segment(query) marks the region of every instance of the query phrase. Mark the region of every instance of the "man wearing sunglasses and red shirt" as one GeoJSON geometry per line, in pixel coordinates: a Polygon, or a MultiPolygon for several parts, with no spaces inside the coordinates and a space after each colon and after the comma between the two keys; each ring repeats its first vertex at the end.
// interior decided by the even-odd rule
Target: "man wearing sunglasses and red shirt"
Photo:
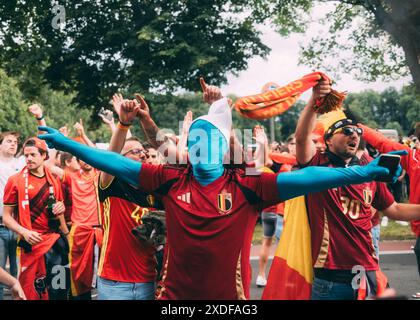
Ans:
{"type": "MultiPolygon", "coordinates": [[[[420,207],[413,205],[396,203],[392,195],[383,183],[372,181],[360,184],[356,184],[330,189],[315,193],[309,193],[306,197],[306,204],[311,232],[312,261],[314,269],[314,277],[311,300],[350,300],[363,297],[365,293],[358,288],[357,277],[353,270],[363,270],[369,283],[367,296],[379,294],[387,283],[385,276],[379,272],[378,259],[375,253],[371,231],[372,225],[371,219],[374,207],[392,219],[410,221],[418,212],[420,207]]],[[[360,159],[356,156],[363,131],[353,119],[347,119],[343,112],[336,112],[325,115],[327,129],[324,135],[326,147],[325,152],[317,151],[311,135],[316,125],[317,115],[313,109],[314,101],[312,98],[301,114],[296,129],[296,154],[297,160],[301,167],[312,166],[317,166],[342,168],[357,165],[366,165],[369,161],[365,156],[360,159]],[[340,116],[334,118],[333,114],[340,116]]],[[[397,151],[401,156],[406,151],[397,151]]]]}

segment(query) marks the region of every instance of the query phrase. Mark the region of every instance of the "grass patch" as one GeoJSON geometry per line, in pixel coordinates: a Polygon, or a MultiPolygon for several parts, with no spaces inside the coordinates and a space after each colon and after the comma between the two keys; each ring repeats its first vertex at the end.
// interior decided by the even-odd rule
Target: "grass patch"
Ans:
{"type": "Polygon", "coordinates": [[[406,226],[401,225],[394,221],[389,220],[388,224],[385,228],[381,226],[381,233],[380,240],[409,240],[414,239],[416,238],[414,234],[411,230],[411,229],[410,225],[406,226]]]}
{"type": "MultiPolygon", "coordinates": [[[[381,233],[380,240],[411,240],[416,238],[411,229],[410,225],[406,226],[401,225],[393,221],[389,220],[388,224],[385,228],[381,226],[381,233]]],[[[254,245],[258,245],[262,244],[263,235],[263,231],[262,224],[257,223],[254,230],[252,244],[254,245]]]]}

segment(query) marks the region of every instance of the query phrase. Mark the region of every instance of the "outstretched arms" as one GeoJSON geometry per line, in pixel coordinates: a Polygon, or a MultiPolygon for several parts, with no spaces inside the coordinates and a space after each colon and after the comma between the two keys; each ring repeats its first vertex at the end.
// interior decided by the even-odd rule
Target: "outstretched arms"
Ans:
{"type": "MultiPolygon", "coordinates": [[[[287,200],[298,196],[325,190],[346,185],[358,184],[374,180],[377,176],[388,175],[389,173],[388,169],[378,165],[379,157],[365,166],[354,166],[346,168],[331,168],[314,166],[295,171],[282,173],[277,176],[277,184],[279,195],[282,200],[287,200]]],[[[400,166],[394,176],[394,182],[398,178],[402,170],[400,166]]],[[[408,154],[406,150],[392,152],[394,154],[403,155],[408,154]]]]}
{"type": "Polygon", "coordinates": [[[141,163],[135,161],[124,157],[119,154],[112,152],[101,150],[83,145],[65,137],[58,130],[47,127],[40,127],[37,129],[48,132],[38,137],[46,141],[50,148],[54,148],[71,153],[78,158],[98,169],[117,177],[126,182],[135,186],[139,184],[138,179],[141,167],[141,163]]]}

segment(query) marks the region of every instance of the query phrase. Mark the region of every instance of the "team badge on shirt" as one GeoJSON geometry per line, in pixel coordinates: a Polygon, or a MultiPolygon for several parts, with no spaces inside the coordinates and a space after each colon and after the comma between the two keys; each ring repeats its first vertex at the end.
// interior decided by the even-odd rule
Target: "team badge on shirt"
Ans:
{"type": "Polygon", "coordinates": [[[371,189],[367,188],[368,189],[363,189],[363,193],[364,201],[365,205],[371,205],[371,204],[373,200],[373,194],[371,189]]]}
{"type": "Polygon", "coordinates": [[[226,191],[222,191],[222,193],[220,194],[218,194],[218,207],[222,214],[224,214],[228,212],[232,207],[232,197],[231,193],[227,193],[226,191]]]}

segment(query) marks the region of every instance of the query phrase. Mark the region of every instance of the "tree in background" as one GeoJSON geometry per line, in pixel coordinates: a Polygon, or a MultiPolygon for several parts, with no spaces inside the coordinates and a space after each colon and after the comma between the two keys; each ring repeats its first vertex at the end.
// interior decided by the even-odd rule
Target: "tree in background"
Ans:
{"type": "Polygon", "coordinates": [[[322,69],[338,78],[340,73],[351,74],[357,79],[366,81],[385,80],[393,80],[410,73],[418,92],[420,92],[420,0],[343,0],[339,1],[335,0],[312,1],[308,0],[285,0],[273,2],[268,0],[254,0],[261,7],[260,12],[265,12],[265,17],[271,18],[280,33],[285,36],[295,33],[305,33],[316,12],[314,8],[327,3],[332,10],[318,20],[326,27],[320,35],[314,36],[310,44],[301,48],[300,64],[310,65],[317,69],[322,69]],[[334,64],[328,64],[325,58],[332,58],[334,64]]]}
{"type": "Polygon", "coordinates": [[[23,100],[22,94],[17,87],[17,81],[7,76],[5,72],[0,69],[0,132],[5,131],[20,131],[24,138],[36,134],[36,124],[28,113],[27,108],[23,100]]]}
{"type": "Polygon", "coordinates": [[[399,91],[391,87],[381,92],[377,92],[372,90],[368,90],[358,93],[349,94],[344,103],[344,107],[350,109],[358,118],[363,120],[363,123],[373,128],[396,129],[400,135],[406,135],[412,129],[414,124],[419,121],[420,107],[420,102],[417,93],[413,86],[406,86],[399,91]]]}
{"type": "MultiPolygon", "coordinates": [[[[82,1],[78,0],[56,1],[18,0],[0,2],[0,67],[5,69],[7,73],[19,79],[22,75],[23,90],[28,89],[24,84],[46,82],[54,89],[76,94],[74,101],[83,106],[93,106],[97,111],[119,88],[123,91],[136,84],[143,92],[160,90],[167,91],[179,89],[198,90],[198,76],[204,76],[208,82],[219,85],[225,83],[227,74],[246,70],[249,58],[256,56],[266,56],[269,50],[260,40],[260,34],[253,25],[259,18],[252,14],[252,4],[245,0],[187,0],[183,1],[169,0],[118,0],[82,1]],[[61,12],[51,10],[59,3],[63,4],[65,11],[65,24],[56,29],[52,27],[53,22],[63,22],[56,18],[61,12]]],[[[36,92],[31,92],[32,97],[37,96],[36,92]]]]}

